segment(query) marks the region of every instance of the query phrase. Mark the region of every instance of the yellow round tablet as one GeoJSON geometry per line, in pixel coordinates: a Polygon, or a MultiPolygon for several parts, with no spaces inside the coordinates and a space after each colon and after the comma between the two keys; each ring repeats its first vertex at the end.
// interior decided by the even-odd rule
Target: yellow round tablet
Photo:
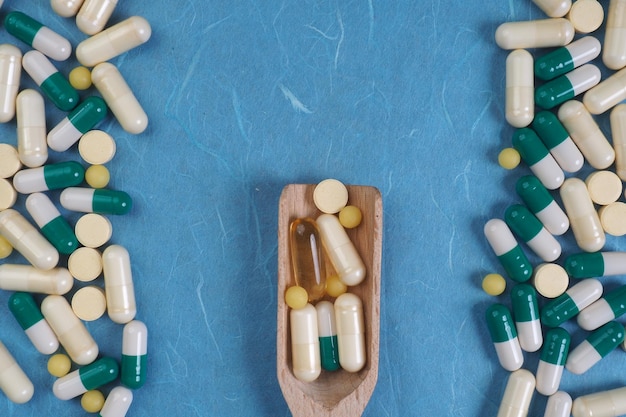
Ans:
{"type": "Polygon", "coordinates": [[[11,208],[15,203],[17,199],[17,192],[13,186],[11,182],[3,178],[0,178],[0,210],[11,208]]]}
{"type": "Polygon", "coordinates": [[[551,263],[544,263],[537,266],[534,271],[533,280],[534,286],[538,293],[547,298],[555,298],[561,295],[567,290],[569,283],[569,277],[564,268],[557,264],[551,263]]]}
{"type": "Polygon", "coordinates": [[[78,240],[84,247],[96,248],[100,247],[107,243],[111,237],[112,233],[112,226],[110,220],[104,216],[96,213],[89,213],[80,217],[75,226],[75,233],[78,240]]]}
{"type": "Polygon", "coordinates": [[[503,276],[496,273],[492,273],[485,276],[482,281],[482,287],[485,292],[490,295],[495,296],[502,294],[506,288],[506,282],[503,276]]]}
{"type": "Polygon", "coordinates": [[[17,149],[13,146],[5,143],[0,143],[0,178],[8,178],[12,177],[15,173],[21,169],[22,164],[19,158],[17,149]]]}
{"type": "Polygon", "coordinates": [[[295,309],[300,309],[306,306],[308,302],[308,295],[307,290],[300,286],[291,286],[286,290],[285,295],[285,302],[290,308],[295,309]]]}
{"type": "Polygon", "coordinates": [[[340,210],[339,215],[339,220],[343,227],[348,229],[357,227],[361,223],[362,219],[362,214],[361,210],[357,207],[352,205],[348,205],[340,210]]]}
{"type": "Polygon", "coordinates": [[[68,76],[68,80],[73,87],[78,90],[86,90],[92,85],[91,74],[90,70],[87,68],[82,66],[78,66],[71,70],[68,76]]]}
{"type": "Polygon", "coordinates": [[[337,274],[333,274],[326,279],[326,293],[330,296],[335,298],[342,294],[347,292],[347,288],[346,284],[341,281],[337,274]]]}
{"type": "Polygon", "coordinates": [[[603,228],[606,233],[613,236],[622,236],[626,235],[626,203],[620,202],[615,202],[602,207],[597,211],[603,228]]]}
{"type": "Polygon", "coordinates": [[[13,249],[12,245],[11,245],[7,239],[0,235],[0,259],[2,259],[6,258],[12,253],[13,249]]]}
{"type": "Polygon", "coordinates": [[[598,29],[602,25],[604,18],[604,11],[602,5],[596,0],[575,0],[572,4],[566,17],[570,21],[576,32],[584,34],[592,32],[598,29]]]}
{"type": "Polygon", "coordinates": [[[86,247],[82,247],[75,250],[70,256],[68,260],[68,269],[71,275],[76,279],[83,282],[89,282],[95,280],[102,273],[103,267],[101,254],[97,249],[86,247]]]}
{"type": "Polygon", "coordinates": [[[102,165],[110,161],[114,156],[116,152],[116,144],[113,138],[107,133],[100,130],[90,130],[81,137],[78,144],[79,153],[83,160],[92,165],[102,165]]]}
{"type": "Polygon", "coordinates": [[[48,360],[47,365],[47,369],[50,374],[58,378],[62,377],[68,374],[71,368],[71,360],[66,354],[58,353],[51,356],[48,360]]]}
{"type": "Polygon", "coordinates": [[[104,395],[98,390],[89,390],[82,395],[81,400],[81,405],[84,410],[88,413],[98,413],[102,408],[104,404],[105,400],[104,395]]]}
{"type": "Polygon", "coordinates": [[[506,169],[510,170],[515,168],[519,165],[521,161],[521,157],[518,151],[514,148],[508,147],[510,148],[505,148],[499,153],[498,158],[498,162],[500,166],[506,169]]]}
{"type": "Polygon", "coordinates": [[[71,300],[71,306],[76,316],[85,321],[93,321],[99,319],[106,312],[106,302],[105,293],[102,288],[95,286],[86,286],[75,292],[71,300]]]}
{"type": "Polygon", "coordinates": [[[108,184],[110,179],[110,175],[109,171],[105,166],[101,165],[90,165],[85,172],[85,180],[89,186],[96,189],[105,188],[108,184]]]}
{"type": "Polygon", "coordinates": [[[618,200],[622,193],[622,182],[615,172],[603,170],[593,172],[586,178],[585,182],[590,197],[593,202],[599,205],[607,205],[618,200]]]}
{"type": "Polygon", "coordinates": [[[334,214],[339,212],[342,208],[346,206],[348,199],[348,192],[346,186],[338,180],[332,179],[327,179],[320,182],[315,188],[313,194],[313,199],[316,206],[322,213],[334,214]]]}

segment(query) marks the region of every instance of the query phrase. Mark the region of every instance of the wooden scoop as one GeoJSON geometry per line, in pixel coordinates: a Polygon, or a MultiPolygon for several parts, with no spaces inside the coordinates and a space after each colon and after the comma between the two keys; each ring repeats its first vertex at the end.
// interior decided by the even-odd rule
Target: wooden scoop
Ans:
{"type": "MultiPolygon", "coordinates": [[[[289,245],[289,223],[297,218],[306,217],[316,218],[320,213],[313,203],[314,184],[290,184],[283,189],[279,204],[278,247],[278,296],[277,329],[277,375],[283,395],[294,417],[356,417],[361,416],[377,383],[379,354],[380,288],[381,255],[382,249],[382,200],[380,192],[375,187],[365,186],[348,186],[349,204],[359,207],[363,214],[362,223],[356,228],[346,230],[367,268],[367,274],[363,282],[356,286],[348,287],[348,291],[359,296],[363,303],[366,351],[366,364],[359,372],[351,373],[341,369],[333,372],[323,370],[319,378],[312,382],[302,382],[295,377],[292,371],[291,343],[289,333],[289,309],[284,300],[284,293],[289,286],[296,285],[292,273],[289,245]]],[[[326,270],[333,271],[329,264],[326,270]]],[[[329,300],[334,301],[328,296],[324,297],[329,300]]]]}

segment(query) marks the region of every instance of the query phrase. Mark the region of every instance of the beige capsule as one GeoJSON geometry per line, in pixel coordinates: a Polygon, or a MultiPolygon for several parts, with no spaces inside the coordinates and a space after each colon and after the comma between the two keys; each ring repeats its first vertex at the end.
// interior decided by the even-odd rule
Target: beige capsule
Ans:
{"type": "Polygon", "coordinates": [[[570,9],[572,5],[572,0],[532,0],[534,4],[538,6],[547,16],[555,18],[556,17],[562,17],[566,15],[570,9]]]}
{"type": "Polygon", "coordinates": [[[28,402],[32,397],[34,393],[34,386],[28,377],[17,363],[4,344],[0,341],[0,389],[13,403],[22,404],[28,402]]]}
{"type": "Polygon", "coordinates": [[[50,0],[51,7],[54,12],[63,17],[71,17],[76,15],[82,4],[84,0],[50,0]]]}
{"type": "Polygon", "coordinates": [[[14,209],[7,209],[0,212],[0,234],[4,236],[18,252],[24,256],[33,266],[43,270],[49,270],[55,267],[59,260],[59,253],[34,226],[29,223],[24,216],[14,209]]]}
{"type": "Polygon", "coordinates": [[[80,9],[76,15],[76,25],[82,32],[88,35],[93,35],[103,30],[114,10],[118,2],[117,0],[85,0],[80,9]]]}
{"type": "Polygon", "coordinates": [[[4,123],[9,121],[15,116],[15,105],[20,83],[20,78],[22,67],[22,52],[16,47],[9,44],[0,44],[0,123],[4,123]]]}
{"type": "Polygon", "coordinates": [[[11,291],[17,291],[47,294],[63,295],[69,292],[73,286],[74,279],[66,268],[54,268],[50,270],[42,270],[29,265],[9,264],[2,264],[0,267],[0,289],[11,291]]]}
{"type": "Polygon", "coordinates": [[[111,245],[105,249],[102,255],[107,311],[111,320],[117,323],[124,324],[129,322],[136,316],[136,305],[129,253],[125,248],[119,245],[111,245]]]}
{"type": "Polygon", "coordinates": [[[533,65],[534,61],[532,55],[527,51],[523,49],[518,49],[509,53],[506,60],[506,78],[505,101],[505,117],[508,123],[515,127],[519,128],[527,126],[531,123],[534,117],[534,78],[533,65]]]}
{"type": "Polygon", "coordinates": [[[496,43],[503,49],[508,49],[506,50],[564,46],[568,44],[573,40],[575,34],[575,30],[571,23],[566,18],[551,18],[545,19],[527,21],[507,22],[500,25],[497,29],[495,35],[496,43]]]}
{"type": "Polygon", "coordinates": [[[573,177],[565,180],[560,189],[560,195],[572,229],[576,242],[581,249],[587,252],[595,252],[602,249],[606,241],[606,237],[598,215],[586,187],[585,183],[580,179],[573,177]]]}
{"type": "Polygon", "coordinates": [[[30,89],[26,89],[17,94],[16,104],[17,110],[16,115],[18,152],[21,162],[26,166],[30,168],[40,167],[48,160],[48,154],[47,135],[45,113],[45,105],[43,97],[36,90],[30,89]]]}
{"type": "Polygon", "coordinates": [[[290,330],[293,370],[295,377],[299,380],[305,382],[311,382],[317,379],[321,372],[321,363],[318,334],[317,313],[316,309],[311,304],[307,304],[304,308],[298,309],[291,309],[290,314],[290,330]]]}
{"type": "Polygon", "coordinates": [[[352,293],[345,293],[337,297],[334,304],[339,361],[342,368],[349,372],[357,372],[363,368],[366,362],[365,331],[362,302],[358,296],[352,293]]]}

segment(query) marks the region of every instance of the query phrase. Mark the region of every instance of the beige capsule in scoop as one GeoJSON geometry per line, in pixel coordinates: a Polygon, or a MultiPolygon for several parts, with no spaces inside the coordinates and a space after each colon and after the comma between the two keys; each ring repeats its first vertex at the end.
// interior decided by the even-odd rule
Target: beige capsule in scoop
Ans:
{"type": "Polygon", "coordinates": [[[336,216],[332,214],[322,214],[316,220],[321,238],[327,255],[331,262],[341,281],[348,286],[354,286],[360,284],[364,279],[366,275],[366,268],[354,245],[336,216]]]}
{"type": "Polygon", "coordinates": [[[307,304],[304,308],[298,309],[291,309],[290,314],[290,332],[293,368],[293,373],[298,380],[305,382],[311,382],[317,379],[321,372],[321,361],[319,345],[317,315],[317,311],[311,304],[307,304]]]}
{"type": "Polygon", "coordinates": [[[365,366],[366,360],[365,335],[365,328],[363,318],[363,309],[362,302],[357,295],[350,293],[345,293],[336,298],[334,305],[339,359],[340,367],[349,372],[357,372],[365,366]]]}

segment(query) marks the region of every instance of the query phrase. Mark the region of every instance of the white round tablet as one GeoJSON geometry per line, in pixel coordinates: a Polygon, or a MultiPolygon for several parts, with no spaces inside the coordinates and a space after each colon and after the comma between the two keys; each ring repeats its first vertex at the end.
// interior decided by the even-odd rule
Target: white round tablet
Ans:
{"type": "Polygon", "coordinates": [[[103,316],[106,310],[106,299],[104,290],[102,288],[95,286],[87,286],[80,289],[72,296],[71,305],[72,309],[78,318],[85,321],[93,321],[98,319],[103,316]]]}
{"type": "Polygon", "coordinates": [[[86,247],[81,247],[74,251],[70,256],[68,260],[68,269],[71,275],[76,279],[83,282],[87,282],[92,281],[99,277],[103,270],[102,257],[101,253],[97,249],[86,247]]]}
{"type": "Polygon", "coordinates": [[[602,5],[596,0],[577,0],[572,3],[567,18],[574,28],[576,32],[584,34],[592,32],[598,29],[602,25],[604,18],[604,11],[602,5]]]}
{"type": "Polygon", "coordinates": [[[593,172],[586,178],[585,182],[590,197],[593,202],[599,205],[607,205],[616,201],[617,201],[622,193],[622,182],[615,172],[603,170],[593,172]]]}
{"type": "Polygon", "coordinates": [[[626,203],[620,202],[614,202],[599,209],[598,213],[602,227],[607,234],[614,236],[622,236],[626,235],[626,203]]]}
{"type": "Polygon", "coordinates": [[[15,203],[17,199],[17,192],[13,186],[11,182],[3,178],[0,178],[0,210],[11,208],[15,203]]]}
{"type": "Polygon", "coordinates": [[[84,134],[80,139],[78,145],[78,149],[81,157],[88,163],[94,165],[102,165],[110,161],[114,156],[116,152],[116,144],[113,138],[106,132],[99,130],[91,130],[84,134]]]}
{"type": "Polygon", "coordinates": [[[533,277],[533,283],[538,293],[547,298],[555,298],[561,295],[567,290],[569,283],[569,277],[564,268],[557,264],[551,263],[544,263],[537,266],[535,269],[533,277]]]}
{"type": "Polygon", "coordinates": [[[315,188],[313,194],[313,199],[316,206],[322,213],[333,214],[338,213],[341,209],[347,205],[348,199],[348,192],[346,186],[338,180],[332,179],[327,179],[320,182],[315,188]]]}
{"type": "Polygon", "coordinates": [[[21,161],[20,161],[17,149],[11,145],[3,143],[0,143],[0,178],[8,178],[12,177],[15,173],[21,169],[22,165],[21,161]]]}
{"type": "Polygon", "coordinates": [[[107,243],[111,237],[112,233],[112,226],[110,220],[104,216],[96,213],[89,213],[80,217],[75,226],[75,233],[78,240],[83,246],[94,248],[100,247],[107,243]]]}

